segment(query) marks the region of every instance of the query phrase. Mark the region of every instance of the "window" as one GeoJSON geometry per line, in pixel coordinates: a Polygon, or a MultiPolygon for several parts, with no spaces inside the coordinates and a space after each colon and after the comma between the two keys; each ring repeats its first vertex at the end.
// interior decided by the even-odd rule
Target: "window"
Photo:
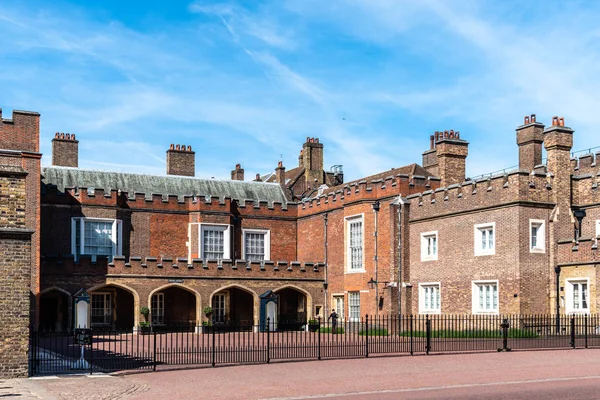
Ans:
{"type": "Polygon", "coordinates": [[[349,318],[351,322],[360,322],[360,292],[348,292],[349,314],[349,318]]]}
{"type": "Polygon", "coordinates": [[[225,293],[214,294],[212,301],[212,306],[213,312],[212,316],[214,322],[221,323],[225,322],[225,293]]]}
{"type": "Polygon", "coordinates": [[[93,293],[91,296],[91,323],[98,325],[108,325],[112,323],[112,310],[111,293],[93,293]]]}
{"type": "Polygon", "coordinates": [[[257,261],[270,260],[270,230],[259,230],[243,229],[243,247],[244,251],[242,258],[249,261],[257,261]]]}
{"type": "Polygon", "coordinates": [[[421,261],[438,260],[438,235],[437,230],[433,232],[429,232],[421,233],[421,261]]]}
{"type": "Polygon", "coordinates": [[[96,261],[98,255],[108,256],[110,260],[114,256],[118,256],[122,255],[122,224],[121,220],[107,219],[83,218],[72,218],[72,236],[71,241],[72,253],[77,261],[81,255],[92,255],[92,261],[96,261]]]}
{"type": "Polygon", "coordinates": [[[600,238],[600,220],[596,220],[596,238],[600,238]]]}
{"type": "Polygon", "coordinates": [[[475,225],[474,232],[475,230],[475,256],[490,255],[495,254],[495,223],[489,223],[483,224],[475,225]]]}
{"type": "Polygon", "coordinates": [[[200,242],[201,258],[205,260],[215,260],[230,259],[230,225],[216,225],[200,224],[200,242]]]}
{"type": "Polygon", "coordinates": [[[346,218],[346,237],[347,247],[346,252],[347,268],[347,272],[364,272],[363,257],[363,218],[362,215],[346,218]]]}
{"type": "Polygon", "coordinates": [[[424,283],[419,285],[419,313],[439,313],[441,309],[440,300],[440,283],[424,283]]]}
{"type": "Polygon", "coordinates": [[[567,313],[589,313],[589,279],[585,279],[571,280],[567,280],[566,289],[567,302],[566,307],[567,313]]]}
{"type": "Polygon", "coordinates": [[[333,299],[333,305],[334,309],[338,315],[339,320],[344,320],[345,311],[344,304],[344,296],[342,295],[340,296],[334,296],[333,299]]]}
{"type": "Polygon", "coordinates": [[[530,220],[530,252],[535,253],[545,253],[545,221],[541,220],[530,220]]]}
{"type": "Polygon", "coordinates": [[[151,318],[152,324],[164,324],[164,293],[157,293],[152,296],[151,301],[151,318]]]}
{"type": "Polygon", "coordinates": [[[497,314],[499,310],[498,303],[498,281],[475,281],[472,283],[473,307],[473,314],[482,313],[492,313],[497,314]]]}

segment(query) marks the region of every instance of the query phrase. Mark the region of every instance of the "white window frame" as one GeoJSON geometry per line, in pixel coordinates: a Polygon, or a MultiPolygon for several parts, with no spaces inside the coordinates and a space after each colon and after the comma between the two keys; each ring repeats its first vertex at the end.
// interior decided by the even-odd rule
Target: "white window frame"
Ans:
{"type": "Polygon", "coordinates": [[[438,260],[439,241],[438,238],[438,231],[431,231],[429,232],[425,232],[421,233],[421,261],[429,261],[438,260]],[[431,255],[429,251],[430,249],[430,241],[433,238],[435,242],[435,250],[431,255]]]}
{"type": "Polygon", "coordinates": [[[227,293],[218,293],[213,295],[211,306],[213,310],[212,318],[215,323],[226,323],[226,311],[227,293]]]}
{"type": "MultiPolygon", "coordinates": [[[[112,223],[112,232],[111,236],[112,248],[112,254],[106,255],[111,259],[115,256],[122,256],[122,221],[117,219],[98,218],[78,217],[73,217],[71,220],[71,252],[77,261],[80,255],[86,255],[84,251],[85,247],[85,225],[86,221],[107,222],[112,223]],[[80,243],[77,243],[77,236],[76,231],[77,221],[80,221],[79,227],[80,231],[79,233],[80,243]],[[79,252],[75,251],[79,246],[79,252]]],[[[92,261],[96,261],[97,255],[92,255],[92,261]]]]}
{"type": "Polygon", "coordinates": [[[360,322],[360,291],[348,291],[348,312],[349,310],[348,320],[351,322],[360,322]],[[357,311],[355,309],[356,305],[354,305],[353,306],[351,297],[354,297],[356,294],[358,301],[358,316],[354,315],[353,316],[353,311],[357,311]]]}
{"type": "Polygon", "coordinates": [[[565,308],[567,314],[590,314],[590,279],[585,277],[577,278],[572,278],[566,279],[565,292],[565,308]],[[574,285],[577,284],[579,285],[584,283],[587,285],[586,296],[587,307],[583,308],[583,307],[576,309],[574,307],[574,300],[573,296],[574,292],[574,285]]]}
{"type": "Polygon", "coordinates": [[[344,321],[345,319],[345,298],[344,294],[333,294],[332,297],[332,302],[333,308],[336,312],[340,321],[344,321]],[[340,300],[341,302],[341,308],[340,305],[340,300]]]}
{"type": "Polygon", "coordinates": [[[497,236],[495,226],[495,221],[490,223],[486,223],[478,224],[474,225],[474,255],[476,256],[495,255],[495,251],[497,239],[497,236]],[[483,231],[487,231],[491,228],[493,235],[493,247],[484,249],[482,247],[482,241],[483,231]]]}
{"type": "Polygon", "coordinates": [[[271,260],[270,255],[270,230],[264,229],[242,229],[242,259],[246,259],[246,234],[250,233],[259,234],[264,234],[264,260],[271,260]]]}
{"type": "Polygon", "coordinates": [[[545,253],[545,242],[546,232],[545,234],[546,227],[545,220],[531,219],[529,221],[529,248],[531,253],[545,253]],[[536,245],[534,247],[533,240],[533,231],[532,233],[534,227],[537,227],[536,245]]]}
{"type": "Polygon", "coordinates": [[[596,238],[600,238],[600,219],[598,220],[596,220],[596,238]]]}
{"type": "Polygon", "coordinates": [[[198,223],[198,248],[201,260],[207,260],[204,253],[204,232],[208,230],[223,230],[223,258],[221,259],[227,260],[231,259],[231,225],[224,224],[198,223]]]}
{"type": "Polygon", "coordinates": [[[441,314],[441,282],[426,282],[419,284],[419,314],[441,314]],[[437,308],[429,306],[430,307],[426,307],[427,302],[426,295],[426,288],[437,288],[437,308]]]}
{"type": "Polygon", "coordinates": [[[108,325],[112,324],[112,313],[113,301],[111,292],[95,292],[91,293],[90,302],[90,320],[92,325],[108,325]],[[102,314],[103,322],[95,322],[93,321],[96,316],[94,311],[99,309],[93,307],[94,305],[94,296],[102,296],[103,301],[102,314]]]}
{"type": "Polygon", "coordinates": [[[164,324],[164,319],[165,315],[164,311],[165,309],[164,296],[164,292],[159,292],[161,293],[156,293],[152,295],[151,300],[151,314],[150,312],[151,319],[151,323],[161,325],[159,324],[164,324]]]}
{"type": "Polygon", "coordinates": [[[344,272],[348,274],[355,273],[366,273],[365,264],[365,230],[364,215],[363,213],[346,217],[345,218],[344,228],[345,236],[345,263],[346,267],[344,272]],[[351,224],[356,222],[360,222],[362,227],[361,234],[362,238],[361,249],[361,268],[352,268],[352,261],[350,244],[351,240],[350,235],[350,228],[351,224]]]}
{"type": "MultiPolygon", "coordinates": [[[[500,306],[500,289],[498,280],[477,280],[472,282],[472,314],[479,314],[498,315],[500,306]],[[479,306],[479,287],[482,285],[495,285],[496,289],[496,309],[481,309],[479,306]]],[[[493,304],[493,297],[492,302],[493,304]]]]}

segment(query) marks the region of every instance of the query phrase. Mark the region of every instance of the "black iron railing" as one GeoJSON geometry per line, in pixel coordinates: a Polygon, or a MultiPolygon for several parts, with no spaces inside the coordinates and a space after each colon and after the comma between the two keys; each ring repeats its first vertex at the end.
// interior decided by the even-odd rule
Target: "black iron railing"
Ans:
{"type": "Polygon", "coordinates": [[[134,330],[78,330],[74,332],[31,331],[30,375],[66,373],[80,371],[92,372],[143,369],[155,369],[160,366],[268,363],[274,360],[325,359],[356,357],[369,357],[373,355],[400,355],[545,349],[558,349],[600,347],[600,315],[509,315],[417,315],[413,316],[367,316],[356,322],[309,321],[304,324],[277,324],[270,321],[256,326],[225,324],[227,325],[191,326],[183,324],[175,326],[161,325],[153,327],[140,327],[134,330]]]}

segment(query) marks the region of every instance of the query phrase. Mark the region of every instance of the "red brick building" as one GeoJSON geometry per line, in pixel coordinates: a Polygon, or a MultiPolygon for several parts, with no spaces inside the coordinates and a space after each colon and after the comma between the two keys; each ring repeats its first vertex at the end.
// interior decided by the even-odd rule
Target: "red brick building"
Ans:
{"type": "Polygon", "coordinates": [[[49,330],[73,327],[73,295],[83,288],[92,295],[92,325],[131,329],[144,320],[139,309],[148,306],[152,323],[197,326],[208,320],[203,308],[211,306],[213,323],[252,326],[269,316],[278,320],[278,329],[295,329],[335,308],[346,322],[367,315],[389,315],[426,313],[467,314],[597,312],[597,241],[600,234],[599,153],[571,159],[573,131],[557,116],[547,128],[531,115],[516,129],[519,168],[473,180],[465,177],[468,142],[456,131],[435,132],[422,156],[422,165],[412,164],[344,184],[341,165],[327,171],[323,165],[324,145],[315,138],[306,138],[296,167],[287,171],[281,161],[272,173],[244,182],[244,171],[238,163],[227,181],[194,178],[194,153],[191,146],[171,145],[166,153],[167,176],[85,170],[79,168],[76,135],[57,134],[53,141],[53,165],[39,170],[37,115],[24,113],[27,117],[27,144],[17,135],[3,137],[2,148],[19,152],[29,172],[26,220],[33,233],[31,287],[37,301],[34,323],[49,330]],[[261,298],[276,295],[278,304],[268,311],[261,298]],[[547,160],[542,160],[542,145],[547,151],[547,160]]]}

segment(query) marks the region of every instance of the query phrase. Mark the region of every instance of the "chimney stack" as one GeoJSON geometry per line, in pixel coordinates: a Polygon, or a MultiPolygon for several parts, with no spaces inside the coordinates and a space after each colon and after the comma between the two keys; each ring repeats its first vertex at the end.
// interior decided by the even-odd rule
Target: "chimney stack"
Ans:
{"type": "Polygon", "coordinates": [[[536,166],[542,164],[542,146],[544,139],[544,130],[545,126],[542,123],[536,122],[536,114],[532,114],[529,116],[524,116],[524,124],[516,129],[517,134],[516,137],[519,148],[519,169],[529,171],[533,171],[536,166]]]}
{"type": "Polygon", "coordinates": [[[435,144],[438,138],[438,133],[436,130],[435,135],[430,135],[430,149],[426,151],[422,154],[422,165],[425,170],[431,174],[435,176],[439,176],[437,153],[435,148],[435,144]]]}
{"type": "Polygon", "coordinates": [[[280,161],[278,162],[278,166],[276,169],[276,181],[281,185],[285,185],[286,181],[285,172],[285,168],[283,165],[282,161],[280,161]]]}
{"type": "Polygon", "coordinates": [[[236,164],[236,165],[235,169],[231,171],[231,178],[232,180],[243,181],[244,179],[244,169],[241,168],[241,164],[236,164]]]}
{"type": "Polygon", "coordinates": [[[171,144],[169,149],[166,153],[167,175],[195,176],[195,152],[193,152],[191,146],[179,145],[171,144]]]}
{"type": "MultiPolygon", "coordinates": [[[[466,174],[466,158],[468,154],[468,142],[460,138],[460,132],[452,130],[447,130],[442,132],[435,132],[434,139],[435,154],[437,157],[437,165],[438,175],[441,179],[440,185],[443,187],[453,184],[465,182],[466,174]]],[[[433,151],[430,150],[424,154],[424,158],[427,153],[433,151]]]]}
{"type": "Polygon", "coordinates": [[[56,132],[55,136],[52,140],[52,165],[56,166],[73,167],[78,168],[78,141],[75,137],[75,134],[63,133],[56,132]]]}
{"type": "Polygon", "coordinates": [[[319,143],[319,138],[315,138],[307,137],[306,141],[303,145],[302,152],[302,165],[305,170],[305,176],[307,187],[311,187],[315,184],[318,186],[324,183],[325,174],[323,168],[324,163],[323,156],[323,144],[319,143]]]}

